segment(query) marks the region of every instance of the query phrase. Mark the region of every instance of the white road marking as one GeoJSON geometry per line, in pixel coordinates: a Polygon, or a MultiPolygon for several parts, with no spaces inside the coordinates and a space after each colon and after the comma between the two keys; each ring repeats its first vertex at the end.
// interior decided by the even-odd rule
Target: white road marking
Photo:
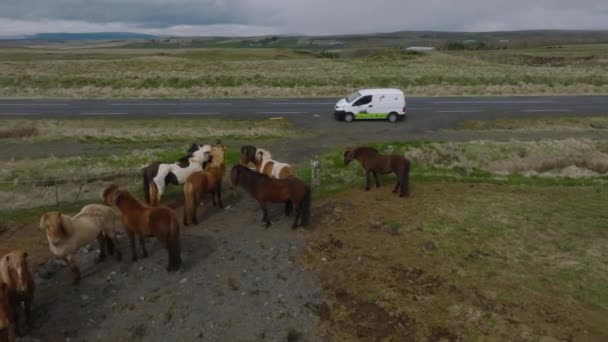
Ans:
{"type": "Polygon", "coordinates": [[[522,110],[519,112],[570,112],[570,110],[566,109],[530,109],[526,110],[522,110]]]}
{"type": "Polygon", "coordinates": [[[483,112],[483,110],[437,110],[436,113],[470,113],[483,112]]]}
{"type": "Polygon", "coordinates": [[[110,106],[177,106],[181,107],[194,106],[215,106],[213,105],[228,106],[233,104],[231,103],[224,102],[204,103],[192,103],[187,102],[183,103],[111,103],[110,106]]]}
{"type": "Polygon", "coordinates": [[[186,112],[182,113],[169,113],[169,115],[217,115],[222,114],[219,112],[186,112]]]}
{"type": "Polygon", "coordinates": [[[335,102],[273,102],[275,103],[270,103],[273,105],[335,105],[335,102]]]}
{"type": "Polygon", "coordinates": [[[123,112],[118,112],[120,113],[114,112],[87,112],[83,113],[80,113],[80,115],[85,116],[98,116],[115,115],[126,115],[129,113],[123,112]]]}
{"type": "Polygon", "coordinates": [[[276,111],[274,112],[256,112],[256,114],[305,114],[308,112],[296,112],[280,111],[276,111]]]}
{"type": "Polygon", "coordinates": [[[313,117],[320,117],[320,115],[318,114],[314,114],[313,117]]]}
{"type": "Polygon", "coordinates": [[[35,116],[40,115],[39,113],[0,113],[0,116],[35,116]]]}
{"type": "Polygon", "coordinates": [[[68,104],[48,103],[0,103],[0,106],[68,106],[68,104]]]}
{"type": "Polygon", "coordinates": [[[462,100],[458,101],[437,101],[432,104],[469,104],[473,103],[480,104],[506,104],[513,103],[511,104],[528,103],[526,104],[535,103],[552,103],[555,101],[547,100],[462,100]]]}

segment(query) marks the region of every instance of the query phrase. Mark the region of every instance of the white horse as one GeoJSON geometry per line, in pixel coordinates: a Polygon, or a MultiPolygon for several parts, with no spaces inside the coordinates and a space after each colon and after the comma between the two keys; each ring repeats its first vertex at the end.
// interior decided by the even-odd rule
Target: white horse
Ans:
{"type": "Polygon", "coordinates": [[[143,179],[143,186],[146,202],[153,206],[158,206],[163,193],[168,184],[172,184],[176,185],[183,184],[192,173],[202,171],[203,169],[203,163],[208,162],[211,149],[211,145],[201,145],[193,144],[188,150],[188,154],[177,162],[171,164],[167,164],[156,162],[141,168],[143,179]]]}

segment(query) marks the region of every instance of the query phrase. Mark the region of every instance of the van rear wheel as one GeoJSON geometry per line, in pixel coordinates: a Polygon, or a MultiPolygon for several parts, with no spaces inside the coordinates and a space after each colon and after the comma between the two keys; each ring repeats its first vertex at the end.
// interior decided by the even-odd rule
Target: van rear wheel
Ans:
{"type": "Polygon", "coordinates": [[[393,123],[397,122],[398,118],[398,115],[395,113],[393,112],[389,114],[387,118],[389,122],[393,123]]]}
{"type": "Polygon", "coordinates": [[[344,116],[344,121],[346,122],[350,122],[354,121],[354,115],[351,113],[346,113],[344,116]]]}

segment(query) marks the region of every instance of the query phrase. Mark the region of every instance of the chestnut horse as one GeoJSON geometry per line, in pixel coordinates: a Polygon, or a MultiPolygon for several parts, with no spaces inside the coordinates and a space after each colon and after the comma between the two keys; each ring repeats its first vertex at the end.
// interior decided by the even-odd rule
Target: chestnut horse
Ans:
{"type": "Polygon", "coordinates": [[[189,223],[198,224],[196,210],[199,205],[204,194],[211,193],[213,204],[215,207],[216,203],[215,198],[217,194],[220,209],[223,205],[221,194],[222,179],[225,172],[225,168],[224,155],[226,147],[219,142],[211,148],[210,155],[210,160],[205,170],[194,173],[188,177],[184,185],[184,225],[188,225],[189,223]]]}
{"type": "Polygon", "coordinates": [[[19,250],[15,250],[3,256],[0,260],[0,282],[7,285],[8,300],[15,322],[18,322],[18,317],[22,302],[25,314],[26,322],[28,329],[32,327],[31,306],[35,290],[35,282],[30,272],[27,260],[27,253],[19,250]]]}
{"type": "Polygon", "coordinates": [[[127,191],[119,189],[117,185],[113,184],[104,189],[102,196],[105,204],[114,206],[120,210],[122,214],[122,221],[130,242],[130,246],[132,254],[132,261],[137,261],[137,256],[135,238],[136,235],[139,240],[144,258],[148,257],[148,253],[145,246],[145,238],[154,236],[168,249],[168,262],[167,271],[171,272],[180,269],[182,261],[180,254],[180,226],[177,216],[173,210],[165,206],[151,207],[143,204],[127,191]]]}
{"type": "Polygon", "coordinates": [[[365,170],[367,181],[365,191],[370,191],[370,173],[374,176],[376,187],[381,187],[376,174],[387,174],[393,172],[397,175],[397,183],[392,193],[399,193],[399,197],[409,196],[409,181],[410,161],[403,156],[394,154],[390,155],[382,155],[376,149],[369,147],[358,147],[356,148],[348,148],[344,153],[344,164],[347,165],[354,159],[358,160],[365,170]]]}
{"type": "Polygon", "coordinates": [[[15,341],[15,334],[16,322],[12,306],[11,306],[9,297],[10,297],[8,286],[6,283],[0,282],[0,342],[4,342],[15,341]]]}
{"type": "Polygon", "coordinates": [[[270,178],[266,175],[256,172],[242,165],[237,165],[232,168],[230,176],[233,187],[242,187],[255,199],[260,203],[263,213],[263,220],[268,228],[271,224],[267,209],[267,203],[285,203],[289,201],[296,209],[296,216],[292,228],[297,228],[299,218],[301,226],[308,226],[310,219],[310,205],[311,199],[309,186],[299,179],[295,177],[291,177],[279,180],[270,178]]]}

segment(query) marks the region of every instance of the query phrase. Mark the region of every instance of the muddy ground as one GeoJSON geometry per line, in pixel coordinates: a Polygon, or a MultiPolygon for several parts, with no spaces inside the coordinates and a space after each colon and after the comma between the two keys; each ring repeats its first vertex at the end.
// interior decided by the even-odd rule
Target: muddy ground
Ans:
{"type": "MultiPolygon", "coordinates": [[[[34,309],[34,328],[25,340],[58,341],[131,341],[135,340],[156,341],[321,341],[326,339],[341,340],[459,340],[459,331],[440,324],[420,326],[415,317],[388,311],[374,304],[362,303],[343,287],[330,285],[322,268],[315,268],[315,261],[300,258],[322,243],[329,243],[320,253],[331,254],[346,239],[330,240],[325,230],[336,224],[334,205],[325,201],[316,203],[311,230],[290,230],[290,221],[282,217],[281,206],[274,206],[271,212],[274,225],[266,230],[261,224],[261,213],[256,203],[243,193],[233,196],[227,190],[226,209],[206,208],[201,225],[184,229],[182,238],[184,269],[174,275],[165,272],[166,254],[152,239],[148,240],[152,256],[133,263],[126,256],[120,263],[111,258],[100,264],[94,263],[96,244],[82,251],[79,257],[83,278],[79,286],[70,285],[71,276],[67,267],[57,262],[46,263],[49,256],[43,232],[36,230],[36,223],[3,234],[1,251],[18,246],[24,238],[39,247],[33,253],[32,267],[36,269],[38,288],[34,309]]],[[[317,136],[297,139],[286,144],[271,141],[267,147],[278,157],[293,163],[304,163],[317,154],[341,146],[373,141],[415,140],[528,139],[590,135],[584,132],[554,133],[528,133],[429,132],[402,130],[385,122],[346,126],[338,124],[316,128],[317,136]]],[[[0,158],[7,159],[28,156],[35,157],[50,153],[65,156],[96,150],[95,146],[71,143],[37,144],[20,148],[5,146],[0,149],[0,158]]],[[[438,288],[449,292],[451,288],[427,271],[414,268],[394,270],[395,278],[389,281],[414,283],[413,295],[430,296],[438,288]]],[[[126,239],[121,237],[121,248],[125,256],[129,255],[126,239]]],[[[338,232],[348,233],[348,227],[341,227],[338,232]]],[[[417,300],[410,295],[407,300],[417,300]]]]}

